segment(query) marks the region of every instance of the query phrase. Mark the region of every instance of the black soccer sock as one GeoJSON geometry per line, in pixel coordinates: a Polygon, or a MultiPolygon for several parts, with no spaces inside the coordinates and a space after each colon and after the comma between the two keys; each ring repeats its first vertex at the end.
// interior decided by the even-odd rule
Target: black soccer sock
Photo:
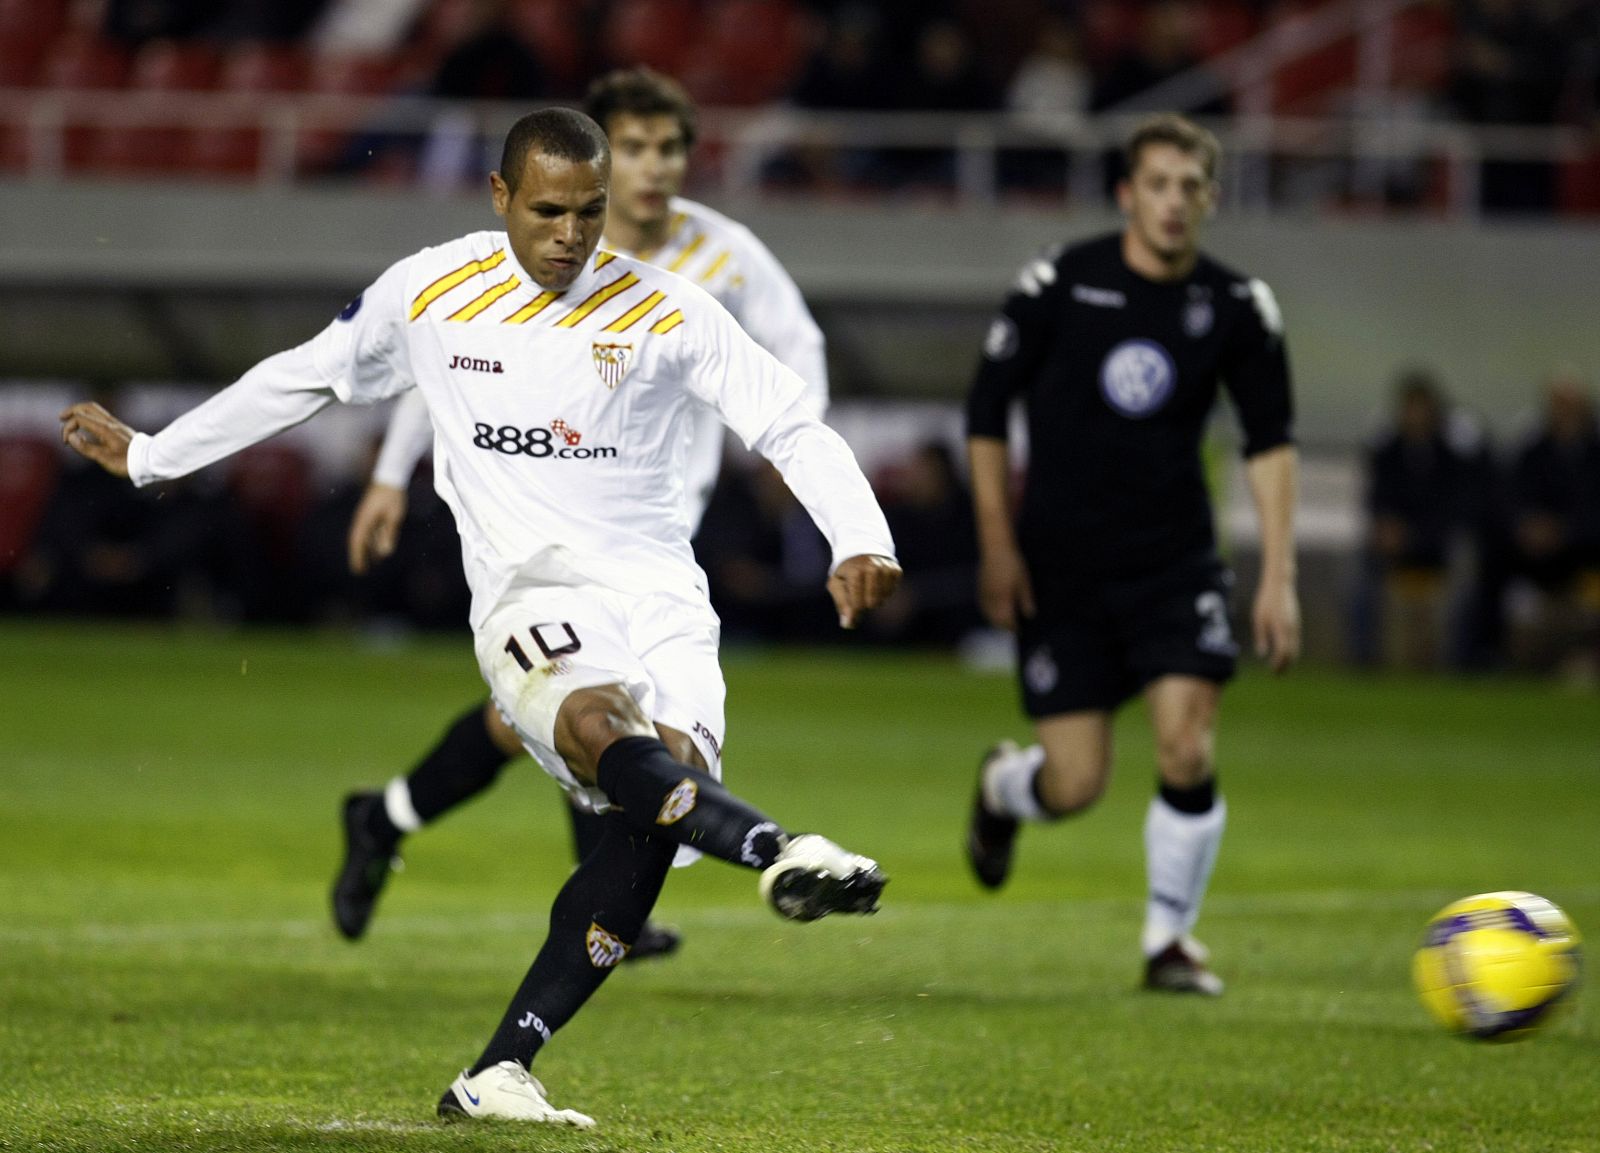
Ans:
{"type": "Polygon", "coordinates": [[[1216,781],[1214,775],[1189,788],[1181,788],[1158,781],[1158,789],[1161,799],[1178,812],[1191,815],[1198,815],[1208,812],[1214,807],[1216,794],[1216,781]]]}
{"type": "Polygon", "coordinates": [[[567,805],[571,827],[575,860],[581,863],[593,852],[598,845],[605,829],[605,821],[603,816],[573,803],[569,797],[567,805]]]}
{"type": "Polygon", "coordinates": [[[549,934],[486,1048],[472,1068],[472,1074],[508,1058],[529,1067],[536,1053],[581,1007],[600,986],[635,941],[657,899],[677,848],[669,838],[640,833],[614,811],[599,819],[604,827],[599,844],[579,865],[555,898],[551,911],[549,934]]]}
{"type": "Polygon", "coordinates": [[[632,827],[653,835],[662,836],[730,862],[762,870],[772,864],[788,839],[783,830],[758,810],[727,790],[709,774],[673,760],[664,743],[654,737],[628,737],[615,742],[601,755],[597,767],[597,783],[632,827]]]}
{"type": "Polygon", "coordinates": [[[440,815],[485,790],[492,785],[510,759],[495,743],[489,732],[482,703],[465,712],[454,721],[440,740],[406,777],[413,808],[424,823],[430,823],[440,815]]]}

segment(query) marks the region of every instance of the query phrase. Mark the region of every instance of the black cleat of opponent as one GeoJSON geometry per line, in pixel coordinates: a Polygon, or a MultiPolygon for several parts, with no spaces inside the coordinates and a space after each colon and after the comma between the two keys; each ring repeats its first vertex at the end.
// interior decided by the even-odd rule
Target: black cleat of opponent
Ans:
{"type": "Polygon", "coordinates": [[[393,844],[383,844],[368,828],[367,817],[373,806],[384,804],[380,793],[352,793],[345,798],[342,811],[345,856],[332,891],[334,919],[339,932],[348,939],[357,940],[363,935],[370,920],[377,900],[390,874],[400,863],[393,844]]]}
{"type": "Polygon", "coordinates": [[[1020,824],[1015,818],[993,814],[984,802],[984,781],[990,766],[997,757],[1016,751],[1016,746],[1007,740],[987,751],[979,764],[978,779],[967,836],[966,849],[969,862],[979,883],[989,889],[998,889],[1006,881],[1011,867],[1014,844],[1020,824]]]}
{"type": "Polygon", "coordinates": [[[1224,988],[1223,981],[1207,967],[1208,954],[1204,946],[1191,938],[1185,937],[1175,941],[1160,952],[1147,959],[1143,982],[1144,988],[1157,991],[1194,994],[1213,997],[1222,995],[1224,988]]]}
{"type": "Polygon", "coordinates": [[[681,943],[681,936],[678,930],[652,922],[647,922],[643,927],[637,939],[623,958],[624,962],[638,961],[649,958],[666,956],[675,952],[681,943]]]}

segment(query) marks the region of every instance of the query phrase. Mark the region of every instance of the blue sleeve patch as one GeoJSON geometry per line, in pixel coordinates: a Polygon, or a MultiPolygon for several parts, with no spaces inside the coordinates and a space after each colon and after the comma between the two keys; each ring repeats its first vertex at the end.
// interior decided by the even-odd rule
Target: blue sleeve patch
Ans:
{"type": "Polygon", "coordinates": [[[350,321],[359,311],[362,305],[364,294],[359,294],[348,303],[338,314],[337,319],[341,321],[350,321]]]}

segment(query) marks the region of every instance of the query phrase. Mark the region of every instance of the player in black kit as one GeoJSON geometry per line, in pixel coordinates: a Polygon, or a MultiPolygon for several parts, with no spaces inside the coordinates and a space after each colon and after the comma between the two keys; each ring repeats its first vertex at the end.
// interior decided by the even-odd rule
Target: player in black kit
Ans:
{"type": "Polygon", "coordinates": [[[1142,121],[1126,146],[1127,175],[1117,188],[1126,228],[1029,262],[988,333],[968,404],[969,451],[981,553],[980,601],[993,624],[1017,632],[1022,699],[1039,743],[1025,749],[1004,741],[983,758],[966,847],[978,880],[991,889],[1004,884],[1020,822],[1058,819],[1090,807],[1106,787],[1112,761],[1112,712],[1136,694],[1145,696],[1156,738],[1159,780],[1144,826],[1149,888],[1142,939],[1147,987],[1215,995],[1223,989],[1191,933],[1222,836],[1226,807],[1217,792],[1212,752],[1220,688],[1233,675],[1237,650],[1228,618],[1230,576],[1218,556],[1200,455],[1202,430],[1222,384],[1243,426],[1247,476],[1260,519],[1263,568],[1251,615],[1256,652],[1281,673],[1299,654],[1299,620],[1292,525],[1297,473],[1287,359],[1278,307],[1265,283],[1231,271],[1198,251],[1199,231],[1215,205],[1218,144],[1209,132],[1174,114],[1142,121]],[[1025,489],[1015,521],[1008,495],[1007,417],[1016,398],[1026,405],[1029,447],[1025,489]]]}

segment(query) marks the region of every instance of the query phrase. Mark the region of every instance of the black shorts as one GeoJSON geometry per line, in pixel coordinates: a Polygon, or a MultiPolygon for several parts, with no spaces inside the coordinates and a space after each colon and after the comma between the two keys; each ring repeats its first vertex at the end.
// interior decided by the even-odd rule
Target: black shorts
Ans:
{"type": "Polygon", "coordinates": [[[1139,577],[1116,579],[1056,580],[1033,578],[1038,615],[1021,620],[1018,636],[1018,666],[1024,709],[1033,718],[1083,711],[1112,711],[1162,675],[1190,675],[1223,684],[1234,675],[1238,650],[1228,616],[1233,574],[1210,552],[1139,577]]]}

